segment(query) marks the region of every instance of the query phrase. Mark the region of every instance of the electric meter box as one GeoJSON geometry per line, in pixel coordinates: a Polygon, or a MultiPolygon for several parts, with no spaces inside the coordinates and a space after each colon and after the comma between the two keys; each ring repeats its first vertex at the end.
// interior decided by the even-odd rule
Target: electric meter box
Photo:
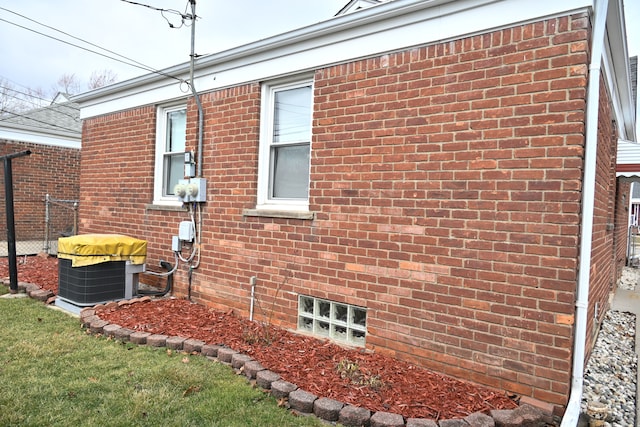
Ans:
{"type": "Polygon", "coordinates": [[[178,186],[180,190],[180,193],[176,193],[181,202],[185,203],[196,202],[206,202],[206,178],[190,178],[188,179],[182,179],[178,181],[178,186]]]}
{"type": "Polygon", "coordinates": [[[190,178],[187,187],[187,194],[189,197],[191,202],[206,202],[206,179],[202,178],[190,178]]]}

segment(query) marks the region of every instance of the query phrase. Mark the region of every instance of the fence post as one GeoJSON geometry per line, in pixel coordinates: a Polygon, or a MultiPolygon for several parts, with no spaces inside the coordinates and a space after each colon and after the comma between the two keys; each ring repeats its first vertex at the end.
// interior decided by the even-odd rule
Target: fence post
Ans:
{"type": "Polygon", "coordinates": [[[15,230],[14,207],[13,184],[11,160],[14,158],[30,155],[31,151],[27,150],[22,152],[7,155],[2,157],[4,161],[5,199],[7,232],[8,258],[10,283],[10,293],[14,294],[18,292],[18,286],[16,252],[16,239],[15,230]]]}
{"type": "Polygon", "coordinates": [[[78,203],[77,201],[73,203],[74,219],[73,235],[77,235],[78,233],[78,203]]]}
{"type": "Polygon", "coordinates": [[[44,240],[44,244],[43,251],[48,254],[50,247],[49,243],[50,221],[50,214],[49,210],[50,204],[50,195],[47,193],[45,196],[45,221],[44,240]]]}

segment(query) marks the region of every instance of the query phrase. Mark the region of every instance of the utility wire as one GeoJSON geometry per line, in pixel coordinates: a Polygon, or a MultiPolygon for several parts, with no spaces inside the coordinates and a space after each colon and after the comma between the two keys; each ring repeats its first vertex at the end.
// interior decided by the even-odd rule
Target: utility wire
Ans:
{"type": "Polygon", "coordinates": [[[137,64],[144,68],[148,70],[154,69],[140,62],[103,47],[63,31],[56,28],[35,20],[19,13],[15,12],[0,6],[0,10],[3,10],[18,16],[22,18],[65,35],[74,39],[80,41],[89,45],[100,49],[137,64]]]}
{"type": "MultiPolygon", "coordinates": [[[[40,97],[36,94],[25,92],[9,86],[2,85],[2,81],[3,77],[1,76],[0,76],[0,89],[4,89],[8,91],[14,92],[28,97],[34,99],[46,102],[48,106],[52,103],[53,99],[45,98],[40,97]]],[[[31,88],[24,87],[28,90],[31,90],[31,88]]],[[[64,94],[66,93],[62,92],[60,92],[64,94]]],[[[5,80],[9,81],[9,79],[5,80]]]]}
{"type": "Polygon", "coordinates": [[[32,95],[25,92],[20,91],[11,87],[7,86],[0,85],[0,90],[5,91],[0,93],[1,96],[6,96],[11,97],[18,100],[32,104],[34,108],[41,108],[46,105],[51,104],[51,100],[47,100],[36,95],[32,95]],[[44,101],[48,104],[37,103],[36,100],[44,101]],[[14,94],[19,94],[25,97],[19,97],[14,94]]]}
{"type": "MultiPolygon", "coordinates": [[[[53,29],[83,42],[97,47],[101,49],[127,59],[127,61],[110,56],[100,52],[60,39],[25,26],[0,18],[0,20],[7,23],[43,36],[72,46],[107,58],[134,67],[153,73],[174,79],[180,82],[184,82],[184,80],[140,63],[139,62],[126,57],[86,41],[70,35],[54,28],[53,29]]],[[[49,28],[51,27],[25,17],[27,19],[49,28]]],[[[1,7],[0,8],[2,9],[22,17],[22,15],[16,13],[1,7]]]]}
{"type": "Polygon", "coordinates": [[[145,67],[141,67],[117,58],[111,57],[107,55],[78,45],[55,37],[24,26],[7,20],[0,17],[0,20],[7,23],[18,27],[52,39],[81,49],[87,51],[91,52],[110,59],[132,66],[139,68],[145,69],[147,71],[151,71],[145,67]]]}
{"type": "MultiPolygon", "coordinates": [[[[49,104],[53,101],[50,99],[42,98],[34,94],[32,94],[7,86],[0,84],[0,89],[4,89],[13,92],[30,97],[31,98],[47,102],[49,104]]],[[[3,76],[0,76],[1,79],[2,77],[3,76]]]]}
{"type": "MultiPolygon", "coordinates": [[[[3,93],[4,96],[7,96],[23,102],[28,102],[37,107],[30,111],[36,110],[40,110],[48,108],[51,108],[51,102],[43,98],[23,92],[17,90],[12,88],[0,85],[0,89],[4,89],[8,91],[12,91],[34,99],[38,99],[40,100],[47,101],[49,105],[42,106],[31,100],[17,96],[7,92],[3,93]]],[[[75,109],[66,104],[61,103],[59,104],[55,104],[58,108],[54,110],[56,114],[64,115],[75,120],[75,121],[79,121],[79,117],[68,113],[63,111],[62,112],[60,107],[71,109],[75,109]]]]}
{"type": "MultiPolygon", "coordinates": [[[[44,124],[48,126],[59,128],[69,132],[75,133],[79,133],[77,130],[68,128],[55,124],[36,119],[28,116],[10,111],[4,110],[0,110],[0,112],[9,114],[39,123],[44,124]]],[[[41,126],[33,126],[43,129],[50,129],[45,127],[41,126]]],[[[0,120],[0,124],[1,124],[3,120],[0,120]]]]}
{"type": "Polygon", "coordinates": [[[187,18],[182,13],[174,9],[164,9],[149,5],[129,0],[120,0],[122,1],[133,5],[142,6],[156,11],[173,13],[178,15],[182,17],[183,18],[187,18]]]}
{"type": "Polygon", "coordinates": [[[166,20],[170,28],[180,28],[183,26],[189,26],[185,22],[185,20],[192,20],[198,18],[186,13],[190,2],[187,2],[187,6],[185,8],[185,12],[182,13],[177,10],[173,9],[164,9],[130,0],[120,0],[123,2],[138,6],[146,7],[152,10],[159,11],[164,19],[166,20]],[[180,26],[176,27],[164,14],[165,12],[180,16],[181,18],[181,22],[180,26]]]}
{"type": "MultiPolygon", "coordinates": [[[[25,86],[10,79],[4,76],[1,76],[0,74],[0,83],[2,80],[6,80],[6,81],[14,84],[23,88],[27,90],[32,90],[32,88],[25,86]]],[[[49,102],[51,101],[49,100],[48,100],[49,102]]]]}

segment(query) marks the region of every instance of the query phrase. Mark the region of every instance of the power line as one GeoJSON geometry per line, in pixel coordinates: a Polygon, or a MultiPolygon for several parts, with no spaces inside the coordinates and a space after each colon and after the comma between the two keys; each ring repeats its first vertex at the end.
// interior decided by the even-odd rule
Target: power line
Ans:
{"type": "MultiPolygon", "coordinates": [[[[47,106],[43,106],[29,99],[22,98],[7,92],[2,95],[13,98],[17,100],[30,103],[37,107],[30,111],[48,108],[52,105],[47,106]]],[[[52,104],[49,100],[17,90],[7,86],[0,85],[0,89],[4,89],[8,91],[14,92],[37,100],[45,101],[49,104],[52,104]]],[[[75,121],[79,121],[79,117],[65,112],[60,109],[56,109],[55,112],[58,114],[64,115],[75,120],[75,121]]],[[[62,107],[70,109],[75,109],[63,103],[59,103],[61,104],[56,104],[57,107],[62,107]]]]}
{"type": "Polygon", "coordinates": [[[32,95],[25,92],[20,91],[11,87],[7,86],[0,85],[0,90],[5,90],[0,95],[5,96],[11,97],[20,101],[27,102],[31,104],[36,108],[43,107],[43,104],[37,102],[34,100],[46,101],[48,105],[52,101],[41,98],[36,95],[32,95]],[[20,97],[15,95],[9,92],[17,93],[25,97],[20,97]]]}
{"type": "Polygon", "coordinates": [[[150,5],[137,2],[130,0],[120,0],[123,2],[131,4],[148,8],[152,10],[159,11],[164,19],[166,20],[170,28],[180,28],[183,26],[189,26],[185,22],[185,20],[192,20],[198,17],[196,17],[186,13],[190,2],[187,2],[187,6],[185,8],[185,12],[182,13],[177,10],[173,9],[167,9],[159,8],[150,5]],[[177,27],[171,23],[169,19],[164,15],[165,12],[180,16],[181,20],[181,24],[177,27]]]}
{"type": "Polygon", "coordinates": [[[55,37],[16,23],[0,18],[0,20],[7,23],[34,33],[72,46],[110,59],[134,67],[153,73],[174,79],[182,83],[184,80],[179,78],[155,69],[130,58],[124,56],[102,47],[49,26],[2,7],[0,9],[1,9],[43,26],[49,28],[85,43],[126,59],[127,61],[110,56],[105,54],[55,37]]]}
{"type": "Polygon", "coordinates": [[[21,25],[7,20],[0,17],[0,20],[7,23],[18,27],[52,39],[81,49],[89,52],[94,53],[107,58],[132,66],[144,69],[147,71],[151,71],[149,69],[141,67],[119,59],[111,57],[105,54],[98,52],[92,50],[75,44],[52,36],[38,31],[21,25]]]}
{"type": "Polygon", "coordinates": [[[32,90],[32,88],[25,86],[4,76],[0,76],[0,82],[3,79],[14,84],[19,86],[23,88],[28,90],[32,90]]]}
{"type": "Polygon", "coordinates": [[[141,3],[129,0],[120,0],[122,1],[133,5],[142,6],[156,11],[173,13],[178,15],[182,17],[182,18],[186,18],[185,15],[174,9],[169,9],[157,8],[157,7],[146,4],[141,3]]]}
{"type": "MultiPolygon", "coordinates": [[[[40,97],[38,95],[29,93],[7,86],[0,84],[0,89],[4,89],[10,91],[33,98],[38,100],[45,101],[49,104],[53,101],[52,100],[40,97]]],[[[28,90],[30,90],[30,88],[29,88],[24,87],[28,90]]],[[[5,77],[0,76],[0,79],[5,77]]],[[[9,79],[4,78],[8,81],[9,79]]]]}
{"type": "Polygon", "coordinates": [[[56,28],[43,23],[11,10],[5,8],[0,6],[0,10],[3,10],[18,16],[22,18],[65,35],[74,39],[95,47],[120,57],[132,62],[138,64],[148,70],[152,70],[152,68],[134,59],[132,59],[113,51],[83,39],[75,36],[63,31],[56,28]]]}
{"type": "MultiPolygon", "coordinates": [[[[11,114],[14,116],[19,117],[39,123],[47,125],[47,126],[59,128],[69,132],[75,133],[79,133],[77,130],[58,125],[33,118],[25,115],[2,109],[0,112],[5,113],[11,114]]],[[[51,129],[41,126],[33,126],[43,129],[51,129]]],[[[0,125],[2,124],[3,120],[7,120],[5,119],[0,120],[0,125]]]]}

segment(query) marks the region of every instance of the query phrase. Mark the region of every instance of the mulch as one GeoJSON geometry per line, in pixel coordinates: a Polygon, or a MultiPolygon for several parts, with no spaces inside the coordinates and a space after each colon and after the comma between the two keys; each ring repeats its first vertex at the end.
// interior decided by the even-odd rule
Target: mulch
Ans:
{"type": "MultiPolygon", "coordinates": [[[[282,378],[315,395],[366,408],[374,412],[381,411],[400,414],[407,418],[447,419],[461,418],[476,412],[488,413],[491,409],[512,409],[518,407],[513,398],[502,392],[443,375],[390,357],[362,349],[346,348],[332,342],[293,333],[287,330],[241,318],[230,312],[221,312],[181,299],[159,299],[148,302],[143,302],[100,310],[99,317],[106,321],[133,330],[201,340],[209,344],[224,345],[252,357],[268,369],[279,374],[282,378]]],[[[57,291],[57,258],[30,257],[18,266],[19,280],[37,284],[48,290],[57,291]]],[[[0,278],[8,275],[6,258],[0,264],[0,278]]]]}

